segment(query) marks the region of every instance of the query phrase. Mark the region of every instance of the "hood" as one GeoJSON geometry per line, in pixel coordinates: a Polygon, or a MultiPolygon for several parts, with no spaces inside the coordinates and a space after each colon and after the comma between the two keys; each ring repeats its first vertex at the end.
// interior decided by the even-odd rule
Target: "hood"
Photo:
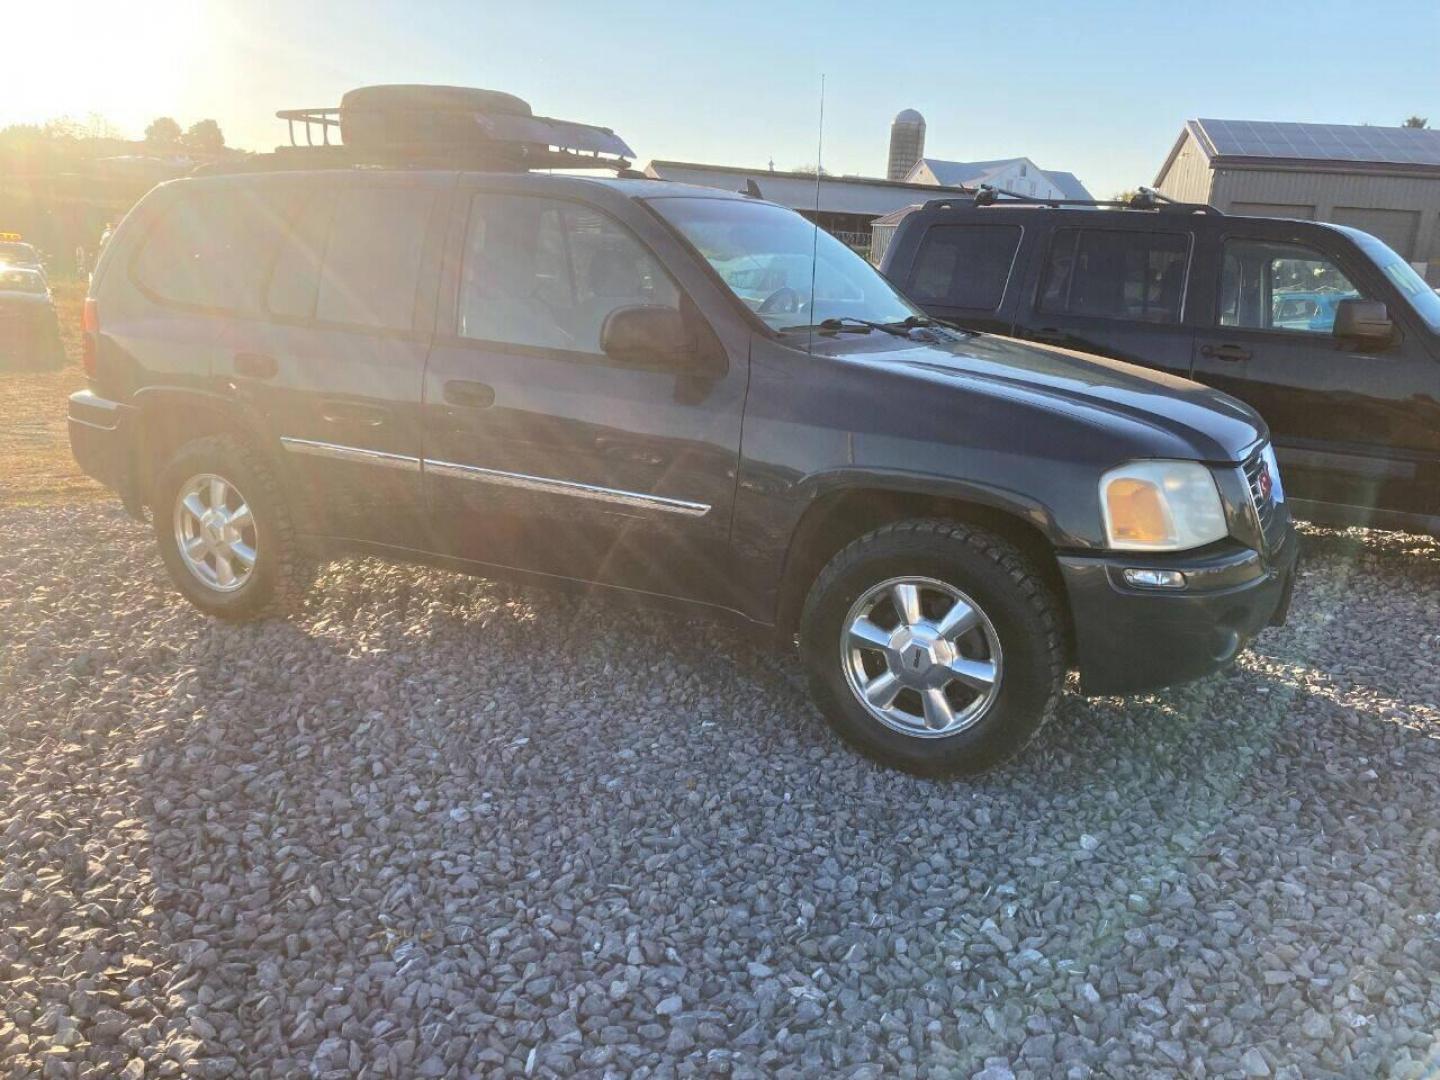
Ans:
{"type": "Polygon", "coordinates": [[[1185,456],[1213,462],[1234,462],[1268,432],[1264,421],[1250,407],[1223,393],[1186,379],[1115,360],[985,333],[942,344],[879,335],[869,336],[861,350],[845,353],[851,359],[864,359],[922,377],[963,384],[975,391],[1030,401],[1038,407],[1064,412],[1102,428],[1126,427],[1143,439],[1147,428],[1155,457],[1185,456]]]}

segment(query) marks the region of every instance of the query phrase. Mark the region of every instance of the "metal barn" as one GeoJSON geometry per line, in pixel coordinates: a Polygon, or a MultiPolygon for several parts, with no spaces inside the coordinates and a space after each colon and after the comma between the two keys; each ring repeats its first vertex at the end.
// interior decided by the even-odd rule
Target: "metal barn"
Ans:
{"type": "Polygon", "coordinates": [[[1312,219],[1357,227],[1380,237],[1433,283],[1440,280],[1440,131],[1407,128],[1198,119],[1188,121],[1156,177],[1155,186],[1161,193],[1181,201],[1206,202],[1227,213],[1312,219]]]}

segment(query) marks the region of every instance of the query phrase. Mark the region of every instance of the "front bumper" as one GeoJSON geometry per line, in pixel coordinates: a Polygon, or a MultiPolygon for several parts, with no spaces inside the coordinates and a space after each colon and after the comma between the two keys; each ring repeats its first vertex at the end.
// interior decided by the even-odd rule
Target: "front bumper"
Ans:
{"type": "Polygon", "coordinates": [[[141,501],[135,466],[136,410],[132,407],[105,399],[88,390],[81,390],[69,397],[68,430],[72,454],[81,470],[118,494],[129,512],[139,516],[141,501]]]}
{"type": "Polygon", "coordinates": [[[1058,562],[1068,594],[1075,634],[1077,663],[1083,693],[1099,695],[1131,693],[1201,678],[1229,664],[1255,635],[1266,626],[1282,624],[1288,611],[1298,553],[1298,538],[1288,525],[1278,548],[1263,555],[1247,548],[1199,557],[1061,556],[1058,562]],[[1123,569],[1150,567],[1182,571],[1187,588],[1173,591],[1132,587],[1124,582],[1123,569]]]}

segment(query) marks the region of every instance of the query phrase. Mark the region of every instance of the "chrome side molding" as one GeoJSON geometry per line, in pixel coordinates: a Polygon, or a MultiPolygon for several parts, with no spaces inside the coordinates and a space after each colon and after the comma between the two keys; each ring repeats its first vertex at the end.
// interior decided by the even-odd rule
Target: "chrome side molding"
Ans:
{"type": "Polygon", "coordinates": [[[709,504],[616,489],[577,482],[504,471],[293,437],[282,437],[280,441],[287,451],[336,460],[364,463],[409,471],[433,472],[437,475],[542,493],[569,496],[637,508],[697,517],[706,515],[712,509],[709,504]]]}
{"type": "Polygon", "coordinates": [[[365,463],[417,472],[421,470],[421,458],[409,455],[404,455],[292,437],[281,437],[280,441],[287,451],[332,459],[365,463]]]}
{"type": "Polygon", "coordinates": [[[609,488],[576,482],[483,468],[456,463],[424,459],[424,471],[455,478],[545,493],[570,496],[645,509],[652,509],[689,516],[704,516],[712,507],[707,504],[609,488]]]}

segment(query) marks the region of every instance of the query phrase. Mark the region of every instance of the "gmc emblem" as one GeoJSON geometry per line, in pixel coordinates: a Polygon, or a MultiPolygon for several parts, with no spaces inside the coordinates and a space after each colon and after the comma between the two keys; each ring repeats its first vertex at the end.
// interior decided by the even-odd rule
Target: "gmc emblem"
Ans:
{"type": "Polygon", "coordinates": [[[1264,462],[1258,478],[1258,489],[1262,501],[1266,503],[1272,501],[1273,493],[1273,480],[1268,462],[1264,462]]]}

